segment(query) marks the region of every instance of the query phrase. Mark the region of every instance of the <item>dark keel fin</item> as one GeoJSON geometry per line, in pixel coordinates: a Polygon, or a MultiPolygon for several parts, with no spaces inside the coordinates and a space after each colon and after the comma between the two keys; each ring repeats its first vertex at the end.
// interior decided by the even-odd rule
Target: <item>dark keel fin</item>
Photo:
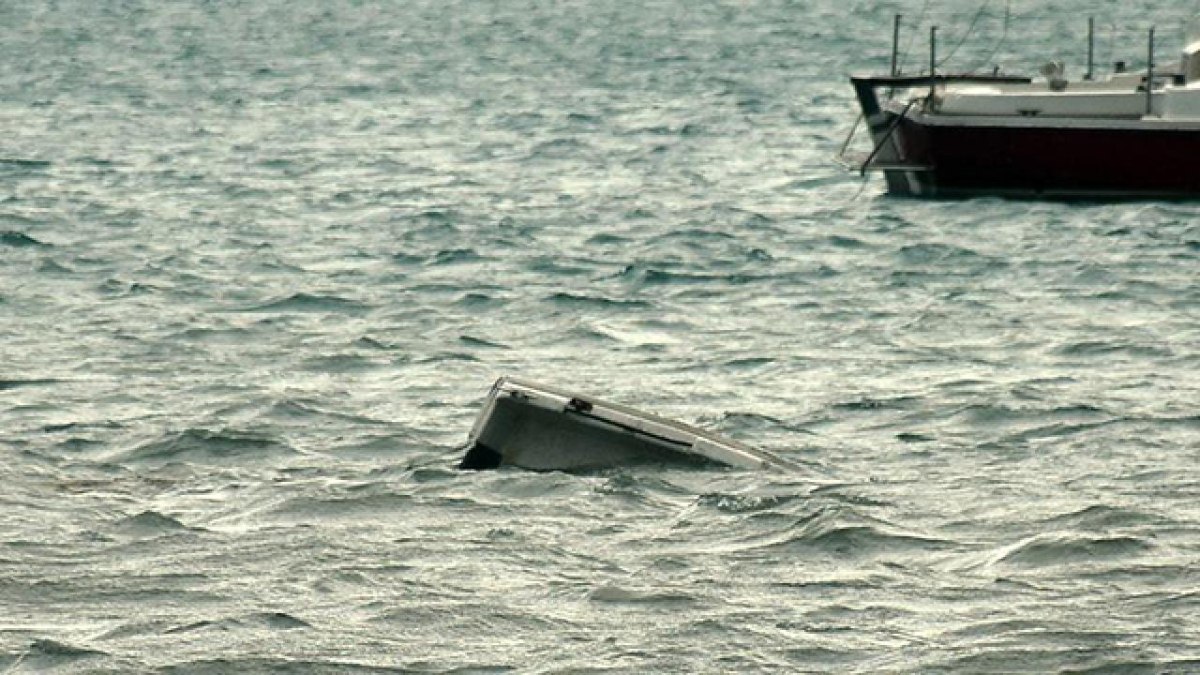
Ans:
{"type": "Polygon", "coordinates": [[[469,449],[459,465],[458,469],[469,470],[485,470],[498,468],[502,462],[502,454],[487,446],[477,442],[472,445],[469,449]]]}

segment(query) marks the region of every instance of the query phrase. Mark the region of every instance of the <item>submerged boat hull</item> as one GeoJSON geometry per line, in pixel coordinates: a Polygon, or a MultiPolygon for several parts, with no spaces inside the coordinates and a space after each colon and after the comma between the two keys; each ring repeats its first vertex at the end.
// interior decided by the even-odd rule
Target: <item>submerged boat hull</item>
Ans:
{"type": "Polygon", "coordinates": [[[637,464],[670,462],[713,463],[744,468],[789,467],[788,463],[774,456],[706,431],[619,405],[534,383],[502,377],[493,387],[471,431],[466,453],[459,467],[466,469],[488,469],[506,465],[540,471],[585,471],[637,464]]]}

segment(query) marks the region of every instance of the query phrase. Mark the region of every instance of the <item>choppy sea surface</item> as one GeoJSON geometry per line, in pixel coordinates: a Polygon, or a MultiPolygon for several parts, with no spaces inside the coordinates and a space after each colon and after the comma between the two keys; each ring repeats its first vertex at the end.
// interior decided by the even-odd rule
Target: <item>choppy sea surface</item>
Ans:
{"type": "Polygon", "coordinates": [[[831,162],[856,115],[845,73],[886,67],[893,12],[906,14],[905,68],[919,69],[927,24],[936,23],[955,62],[1027,69],[1061,57],[1079,74],[1088,11],[1099,16],[1101,58],[1144,59],[1144,29],[1155,22],[1164,53],[1177,49],[1183,11],[1171,2],[925,3],[738,1],[33,0],[0,8],[0,599],[0,672],[1042,672],[1200,672],[1200,205],[1183,203],[926,202],[898,199],[831,162]],[[800,473],[650,465],[587,474],[456,471],[469,427],[493,379],[506,373],[564,386],[706,427],[800,463],[800,473]]]}

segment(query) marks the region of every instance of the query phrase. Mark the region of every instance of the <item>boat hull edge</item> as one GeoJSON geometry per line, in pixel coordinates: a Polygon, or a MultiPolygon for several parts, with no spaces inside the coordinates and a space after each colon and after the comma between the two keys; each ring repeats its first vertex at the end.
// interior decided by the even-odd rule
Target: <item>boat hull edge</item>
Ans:
{"type": "Polygon", "coordinates": [[[1200,197],[1200,173],[1195,166],[1200,159],[1200,129],[1149,123],[1116,127],[1094,126],[993,124],[917,115],[902,118],[898,112],[884,111],[883,117],[897,126],[888,142],[893,145],[891,158],[897,168],[884,168],[889,193],[903,196],[947,198],[989,196],[1078,199],[1192,199],[1200,197]]]}

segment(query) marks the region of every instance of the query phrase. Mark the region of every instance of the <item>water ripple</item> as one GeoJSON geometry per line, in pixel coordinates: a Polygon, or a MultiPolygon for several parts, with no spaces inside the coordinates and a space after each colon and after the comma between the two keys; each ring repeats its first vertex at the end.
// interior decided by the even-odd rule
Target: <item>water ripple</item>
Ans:
{"type": "MultiPolygon", "coordinates": [[[[887,54],[876,12],[832,2],[405,2],[105,3],[62,0],[1,6],[5,142],[0,170],[0,596],[0,672],[1146,672],[1195,670],[1197,473],[1200,219],[1194,204],[902,200],[830,162],[849,130],[854,102],[844,71],[879,68],[887,54]],[[456,471],[467,431],[497,376],[522,375],[697,424],[778,453],[797,466],[788,474],[653,464],[584,474],[456,471]]],[[[998,18],[955,0],[923,18],[950,28],[973,25],[958,65],[986,62],[999,37],[1005,69],[1035,73],[1046,45],[1073,44],[1086,28],[1064,18],[1097,14],[1118,52],[1139,43],[1136,25],[1185,25],[1177,3],[1064,3],[998,18]]],[[[903,33],[922,34],[912,11],[903,33]]]]}

